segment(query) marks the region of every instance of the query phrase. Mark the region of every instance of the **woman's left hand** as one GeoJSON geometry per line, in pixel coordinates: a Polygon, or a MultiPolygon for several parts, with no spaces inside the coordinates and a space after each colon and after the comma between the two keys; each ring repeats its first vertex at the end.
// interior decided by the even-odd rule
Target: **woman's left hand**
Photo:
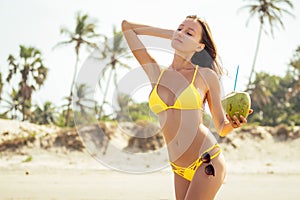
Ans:
{"type": "MultiPolygon", "coordinates": [[[[240,116],[241,121],[237,118],[238,117],[234,115],[233,118],[229,118],[231,117],[227,114],[226,113],[226,117],[232,126],[234,128],[238,128],[243,125],[247,123],[247,119],[245,118],[241,115],[240,116]]],[[[249,115],[253,113],[253,109],[250,109],[249,111],[249,115]]]]}

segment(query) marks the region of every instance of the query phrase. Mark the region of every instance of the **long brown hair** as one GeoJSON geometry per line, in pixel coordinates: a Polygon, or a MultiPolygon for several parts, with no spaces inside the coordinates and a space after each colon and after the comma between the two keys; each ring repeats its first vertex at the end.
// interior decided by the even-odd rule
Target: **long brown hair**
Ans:
{"type": "Polygon", "coordinates": [[[218,75],[222,75],[224,73],[220,63],[219,58],[214,40],[213,40],[211,32],[209,27],[207,23],[203,20],[202,20],[195,15],[190,15],[185,18],[187,19],[192,19],[197,20],[202,28],[202,32],[201,41],[204,45],[205,43],[205,48],[201,51],[194,54],[191,60],[193,63],[203,67],[208,67],[215,71],[218,75]]]}

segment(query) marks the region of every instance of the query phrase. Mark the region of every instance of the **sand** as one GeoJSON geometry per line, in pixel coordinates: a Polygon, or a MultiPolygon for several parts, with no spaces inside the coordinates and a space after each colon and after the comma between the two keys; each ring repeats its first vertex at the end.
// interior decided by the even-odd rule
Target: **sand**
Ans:
{"type": "MultiPolygon", "coordinates": [[[[160,153],[156,163],[152,156],[141,158],[140,169],[151,169],[155,172],[134,174],[117,171],[107,167],[93,157],[95,152],[91,152],[86,149],[82,151],[70,150],[63,147],[53,147],[45,149],[32,144],[13,151],[0,151],[0,200],[32,200],[55,199],[86,200],[90,199],[105,200],[174,200],[173,175],[169,165],[160,170],[154,170],[157,163],[166,162],[164,153],[160,153]]],[[[216,198],[218,200],[264,200],[269,199],[274,200],[281,199],[296,200],[300,199],[300,138],[288,139],[284,141],[275,139],[262,128],[259,129],[259,137],[238,133],[233,133],[227,136],[230,143],[220,141],[227,164],[227,176],[216,198]]],[[[128,156],[120,156],[112,146],[108,146],[106,155],[100,157],[116,166],[121,166],[127,169],[134,169],[137,165],[136,160],[128,156]]],[[[14,131],[18,133],[20,127],[16,122],[2,121],[0,128],[0,133],[5,133],[9,127],[11,132],[6,137],[14,131]],[[8,125],[5,129],[3,125],[8,125]]],[[[28,124],[23,124],[23,128],[31,129],[33,126],[43,138],[42,129],[51,134],[51,130],[28,124]]]]}
{"type": "MultiPolygon", "coordinates": [[[[174,199],[172,183],[172,174],[166,171],[141,175],[135,175],[109,171],[85,170],[41,170],[31,171],[29,175],[25,175],[24,170],[16,171],[5,171],[5,174],[1,174],[0,185],[1,190],[0,199],[72,199],[76,200],[87,199],[123,200],[121,199],[157,200],[174,199]]],[[[299,189],[300,181],[300,175],[254,174],[229,174],[216,199],[224,200],[241,199],[249,200],[256,199],[270,199],[274,200],[285,199],[294,200],[299,199],[300,195],[299,189]]]]}
{"type": "MultiPolygon", "coordinates": [[[[124,173],[107,168],[93,158],[87,153],[77,153],[59,154],[54,153],[46,154],[34,155],[31,162],[22,162],[26,155],[8,159],[8,157],[1,159],[0,174],[0,199],[24,199],[28,200],[53,199],[61,199],[84,200],[90,199],[117,200],[130,200],[134,199],[145,200],[174,200],[173,175],[170,168],[167,167],[157,172],[140,174],[124,173]],[[3,164],[3,159],[7,160],[3,164]]],[[[225,181],[218,194],[216,199],[223,200],[234,200],[270,199],[275,200],[284,199],[295,200],[300,198],[300,173],[285,173],[263,172],[247,173],[242,170],[235,172],[230,169],[225,181]]]]}

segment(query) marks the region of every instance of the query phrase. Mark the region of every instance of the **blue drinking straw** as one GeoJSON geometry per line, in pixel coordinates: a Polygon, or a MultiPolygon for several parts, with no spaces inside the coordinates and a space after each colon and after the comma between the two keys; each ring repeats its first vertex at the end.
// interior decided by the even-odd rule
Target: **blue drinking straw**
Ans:
{"type": "Polygon", "coordinates": [[[235,79],[234,88],[234,92],[236,90],[236,86],[237,80],[239,69],[239,64],[237,67],[235,79]]]}

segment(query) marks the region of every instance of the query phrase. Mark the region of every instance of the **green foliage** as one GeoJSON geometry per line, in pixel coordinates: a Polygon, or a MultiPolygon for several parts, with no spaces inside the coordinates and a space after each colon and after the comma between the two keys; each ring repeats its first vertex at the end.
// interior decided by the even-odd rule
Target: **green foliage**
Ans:
{"type": "Polygon", "coordinates": [[[74,127],[75,125],[74,121],[73,112],[72,110],[68,111],[70,112],[70,118],[68,119],[69,121],[68,125],[66,126],[66,122],[65,119],[66,121],[65,115],[66,117],[67,110],[62,110],[64,111],[60,112],[58,116],[55,121],[56,121],[56,123],[59,127],[74,127]]]}
{"type": "Polygon", "coordinates": [[[67,35],[68,39],[65,41],[60,42],[55,46],[75,44],[75,46],[76,60],[74,70],[73,77],[71,85],[70,92],[69,96],[67,98],[68,102],[67,107],[67,111],[65,117],[65,126],[69,125],[71,109],[71,106],[73,94],[73,90],[75,85],[75,81],[77,73],[79,61],[80,51],[84,45],[86,47],[89,49],[93,49],[97,48],[97,44],[90,39],[95,38],[101,36],[95,32],[96,24],[96,20],[90,18],[87,14],[83,14],[79,12],[76,15],[76,26],[74,32],[73,32],[66,28],[61,28],[61,33],[67,35]]]}
{"type": "Polygon", "coordinates": [[[35,106],[35,110],[31,113],[30,120],[32,123],[41,124],[51,124],[55,123],[55,119],[56,109],[54,105],[50,102],[48,101],[47,100],[41,108],[39,105],[37,105],[35,106]]]}
{"type": "Polygon", "coordinates": [[[3,109],[4,113],[1,113],[1,118],[13,119],[17,119],[18,113],[19,113],[21,109],[20,108],[21,105],[20,104],[17,90],[13,88],[11,93],[10,93],[8,97],[10,99],[3,98],[3,104],[4,102],[3,109]]]}
{"type": "Polygon", "coordinates": [[[257,16],[259,20],[260,25],[255,52],[252,64],[251,70],[247,87],[252,83],[252,76],[254,72],[256,61],[261,40],[262,33],[263,29],[267,34],[266,26],[268,23],[272,36],[274,36],[273,32],[274,34],[273,28],[279,25],[283,28],[284,28],[284,23],[282,20],[284,14],[287,14],[293,16],[293,15],[289,10],[294,8],[292,1],[288,0],[246,0],[250,3],[249,4],[242,7],[241,9],[247,9],[249,12],[250,16],[247,21],[247,24],[252,17],[257,16]]]}
{"type": "Polygon", "coordinates": [[[249,91],[252,101],[252,106],[251,106],[254,110],[253,114],[249,116],[249,123],[259,123],[260,125],[264,125],[275,126],[279,124],[285,124],[293,126],[300,125],[300,47],[298,47],[290,63],[289,69],[284,77],[275,76],[262,72],[256,74],[256,78],[250,87],[249,91]]]}
{"type": "Polygon", "coordinates": [[[211,115],[207,114],[209,113],[204,112],[203,115],[203,124],[210,129],[216,128],[214,126],[214,125],[211,115]]]}
{"type": "Polygon", "coordinates": [[[150,110],[147,102],[142,102],[144,103],[133,103],[128,106],[129,111],[129,115],[132,121],[144,120],[147,121],[153,121],[153,118],[151,118],[150,110]]]}
{"type": "Polygon", "coordinates": [[[256,16],[258,17],[260,24],[264,25],[265,27],[268,22],[270,30],[272,36],[274,32],[273,28],[279,25],[283,28],[284,28],[284,23],[282,20],[283,15],[286,14],[293,16],[293,14],[288,10],[294,8],[292,1],[288,0],[246,0],[250,3],[249,4],[242,7],[241,9],[247,9],[249,12],[250,16],[247,21],[247,25],[251,17],[256,16]]]}
{"type": "Polygon", "coordinates": [[[149,107],[148,102],[137,103],[133,100],[132,100],[128,94],[120,93],[118,95],[117,101],[119,106],[119,110],[117,113],[116,119],[119,121],[135,121],[133,122],[140,121],[156,121],[154,114],[150,111],[149,107]]]}
{"type": "Polygon", "coordinates": [[[91,97],[93,94],[93,92],[87,84],[81,83],[83,84],[80,84],[76,85],[75,97],[73,100],[74,109],[78,110],[85,115],[88,115],[88,113],[95,111],[96,101],[91,98],[88,97],[91,97]]]}
{"type": "Polygon", "coordinates": [[[58,127],[73,127],[77,126],[90,124],[97,123],[97,119],[94,113],[85,113],[78,111],[71,110],[70,113],[69,123],[68,126],[65,125],[65,117],[67,110],[63,110],[55,119],[56,125],[60,126],[58,127]]]}
{"type": "Polygon", "coordinates": [[[33,158],[31,155],[29,155],[26,157],[27,158],[22,161],[23,162],[31,162],[33,158]]]}
{"type": "Polygon", "coordinates": [[[103,45],[104,47],[101,52],[102,56],[103,63],[104,61],[105,66],[101,72],[100,76],[103,79],[99,79],[98,85],[102,93],[102,101],[99,108],[98,115],[101,120],[106,114],[103,106],[109,105],[107,106],[112,106],[107,99],[109,88],[111,85],[111,81],[113,81],[114,86],[118,91],[118,74],[120,70],[125,69],[130,69],[130,66],[126,62],[133,56],[126,55],[129,49],[124,40],[122,31],[118,31],[114,25],[113,28],[113,38],[109,38],[105,36],[103,45]]]}
{"type": "Polygon", "coordinates": [[[64,127],[74,127],[75,125],[79,125],[95,123],[97,122],[96,117],[96,104],[95,100],[94,100],[89,97],[93,95],[93,91],[85,84],[78,84],[77,86],[76,84],[76,89],[74,92],[73,107],[71,108],[68,107],[69,101],[69,97],[64,98],[68,101],[67,104],[63,105],[63,110],[59,115],[56,120],[56,122],[59,126],[64,127]],[[69,111],[69,116],[68,118],[64,117],[66,116],[69,111]],[[66,120],[68,120],[68,123],[66,123],[66,120]]]}
{"type": "Polygon", "coordinates": [[[294,123],[299,124],[300,120],[296,117],[300,110],[298,106],[297,96],[291,99],[287,99],[286,94],[288,93],[289,89],[288,90],[286,79],[276,76],[270,75],[263,73],[258,73],[255,80],[253,84],[255,85],[251,91],[250,89],[250,94],[252,101],[252,108],[254,109],[255,113],[249,117],[249,122],[258,122],[262,125],[269,125],[274,126],[282,123],[290,125],[294,123]],[[263,77],[263,79],[260,78],[263,77]]]}
{"type": "MultiPolygon", "coordinates": [[[[32,93],[42,86],[47,78],[48,70],[44,65],[41,56],[41,52],[37,49],[33,47],[28,47],[20,45],[19,58],[9,54],[8,58],[9,72],[6,81],[10,82],[14,76],[19,79],[18,88],[12,88],[12,99],[13,103],[12,103],[15,107],[11,110],[19,111],[22,115],[22,119],[25,120],[29,119],[31,112],[30,113],[31,105],[31,101],[32,93]],[[17,102],[17,106],[15,106],[16,102],[17,102]]],[[[16,114],[12,114],[13,117],[16,114]]]]}
{"type": "Polygon", "coordinates": [[[96,117],[94,113],[85,113],[78,111],[73,111],[74,115],[73,113],[74,122],[72,122],[73,124],[77,126],[91,124],[97,123],[97,121],[96,117]]]}
{"type": "MultiPolygon", "coordinates": [[[[96,21],[94,21],[86,14],[77,13],[76,18],[76,26],[71,30],[62,27],[61,33],[65,34],[66,39],[56,45],[74,45],[74,49],[76,54],[76,59],[70,93],[66,99],[68,104],[62,106],[59,114],[57,108],[50,102],[45,102],[42,107],[37,106],[32,107],[31,101],[32,93],[43,85],[48,74],[48,69],[44,66],[41,53],[39,50],[33,47],[27,47],[20,45],[20,51],[18,56],[9,55],[7,60],[9,66],[6,81],[11,83],[12,79],[18,80],[18,84],[8,92],[9,97],[1,99],[1,94],[3,86],[3,77],[0,73],[0,99],[4,106],[1,105],[4,112],[0,114],[0,117],[7,118],[18,119],[21,115],[24,120],[29,120],[34,123],[41,124],[46,124],[53,123],[62,127],[93,123],[97,122],[97,120],[106,121],[116,120],[136,122],[149,121],[157,121],[157,118],[150,110],[147,102],[138,103],[132,100],[130,96],[126,94],[118,94],[118,102],[119,108],[117,112],[112,114],[108,114],[104,112],[103,105],[113,107],[108,103],[107,98],[109,87],[114,82],[116,90],[120,69],[130,69],[127,63],[131,57],[128,53],[128,48],[124,40],[122,32],[113,27],[113,38],[103,36],[103,49],[100,50],[93,39],[101,39],[101,35],[96,33],[96,21]],[[79,60],[80,52],[83,47],[90,49],[97,48],[101,53],[102,59],[107,62],[102,74],[98,84],[103,97],[102,102],[99,107],[94,100],[87,98],[91,92],[85,84],[75,85],[75,81],[79,60]],[[73,90],[74,92],[75,99],[73,99],[73,90]],[[71,107],[73,101],[74,108],[71,107]]],[[[279,124],[296,125],[300,125],[300,45],[292,57],[286,75],[282,77],[268,74],[263,72],[257,73],[254,81],[249,84],[247,91],[251,96],[254,113],[248,117],[249,124],[254,124],[275,126],[279,124]]],[[[273,28],[276,24],[283,27],[281,14],[291,14],[289,11],[277,5],[279,3],[285,5],[292,10],[293,4],[288,0],[268,0],[270,1],[253,0],[244,8],[249,8],[250,13],[250,17],[258,14],[262,28],[269,22],[270,32],[273,33],[273,28]]],[[[213,126],[212,120],[209,114],[204,113],[203,122],[209,127],[213,126]]]]}

